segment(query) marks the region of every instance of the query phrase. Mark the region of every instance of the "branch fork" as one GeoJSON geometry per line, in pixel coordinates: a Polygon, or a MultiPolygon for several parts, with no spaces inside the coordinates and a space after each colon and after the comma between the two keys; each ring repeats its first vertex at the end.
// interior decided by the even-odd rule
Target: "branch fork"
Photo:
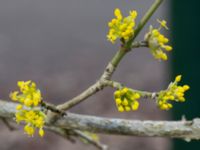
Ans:
{"type": "MultiPolygon", "coordinates": [[[[164,137],[179,138],[184,139],[188,141],[195,139],[196,140],[200,140],[200,119],[196,118],[190,121],[183,120],[179,121],[153,121],[129,120],[114,118],[107,118],[91,116],[82,115],[70,113],[66,113],[66,111],[82,102],[88,98],[106,87],[111,87],[116,89],[120,89],[124,86],[120,83],[112,80],[112,76],[119,64],[126,54],[126,53],[135,48],[144,47],[148,47],[148,42],[144,41],[136,42],[135,39],[150,18],[163,1],[164,0],[156,0],[143,17],[139,23],[136,29],[133,37],[126,43],[122,41],[122,45],[108,64],[99,79],[99,80],[89,87],[84,91],[78,95],[62,104],[57,106],[42,101],[41,107],[46,109],[48,111],[47,115],[47,119],[46,128],[51,131],[71,141],[75,141],[69,137],[73,135],[83,138],[91,144],[102,150],[106,150],[107,146],[104,145],[99,142],[92,139],[81,131],[86,131],[100,133],[122,135],[140,136],[157,137],[164,137]]],[[[15,108],[17,104],[0,100],[0,116],[6,125],[11,129],[6,119],[13,119],[14,115],[16,112],[15,108]]],[[[154,92],[150,92],[134,90],[133,91],[140,93],[142,97],[147,98],[156,99],[158,93],[154,92]]]]}

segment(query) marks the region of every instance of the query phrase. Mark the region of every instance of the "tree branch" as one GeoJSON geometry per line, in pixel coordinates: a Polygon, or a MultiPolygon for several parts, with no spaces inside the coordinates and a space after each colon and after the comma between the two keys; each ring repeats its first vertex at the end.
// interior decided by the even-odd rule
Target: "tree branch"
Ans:
{"type": "Polygon", "coordinates": [[[111,78],[113,73],[114,73],[115,69],[125,54],[126,52],[123,50],[119,50],[113,58],[110,63],[109,62],[106,68],[98,81],[87,89],[77,96],[66,102],[57,106],[57,108],[63,110],[67,110],[83,101],[89,97],[93,95],[97,92],[103,89],[106,85],[105,86],[104,81],[109,79],[111,78]]]}
{"type": "Polygon", "coordinates": [[[195,119],[191,121],[184,121],[186,120],[178,121],[147,121],[133,120],[117,119],[113,119],[97,117],[73,114],[71,114],[63,118],[60,118],[55,124],[56,126],[68,128],[72,128],[100,133],[112,134],[121,135],[144,136],[157,137],[165,137],[180,138],[189,140],[190,139],[195,139],[200,140],[200,119],[195,119]]]}
{"type": "MultiPolygon", "coordinates": [[[[77,137],[81,138],[85,140],[90,144],[94,145],[96,147],[101,150],[107,150],[107,146],[103,144],[98,141],[93,140],[93,139],[81,131],[72,129],[67,129],[54,126],[50,124],[49,124],[45,126],[45,130],[46,129],[74,143],[75,141],[76,140],[72,137],[77,137]]],[[[8,102],[0,100],[0,117],[2,120],[6,120],[6,125],[8,125],[9,129],[11,129],[12,132],[14,128],[15,129],[17,128],[12,127],[7,120],[8,119],[12,119],[13,122],[14,120],[15,112],[16,112],[15,108],[18,104],[16,103],[8,102]]],[[[53,107],[53,105],[49,104],[49,105],[53,107]]]]}
{"type": "Polygon", "coordinates": [[[82,139],[86,141],[87,142],[89,143],[87,144],[92,144],[94,146],[98,149],[103,150],[107,150],[108,147],[106,147],[108,146],[101,143],[100,142],[93,139],[89,136],[87,135],[83,132],[78,130],[66,129],[61,128],[53,126],[48,126],[44,128],[48,129],[47,130],[51,131],[56,134],[64,138],[65,139],[69,140],[70,142],[74,143],[76,142],[75,137],[77,137],[81,140],[82,139]]]}
{"type": "Polygon", "coordinates": [[[97,82],[84,91],[82,93],[68,101],[62,104],[57,106],[57,108],[63,110],[67,110],[83,101],[100,90],[103,88],[102,82],[101,84],[99,81],[97,82]]]}
{"type": "Polygon", "coordinates": [[[69,140],[70,142],[75,143],[76,142],[74,138],[72,137],[72,133],[70,131],[72,130],[63,129],[58,127],[52,126],[46,126],[45,128],[50,131],[64,138],[65,139],[69,140]]]}
{"type": "Polygon", "coordinates": [[[148,43],[149,42],[145,41],[136,42],[138,41],[134,42],[132,45],[132,48],[147,47],[148,47],[148,43]]]}
{"type": "Polygon", "coordinates": [[[83,139],[87,141],[89,143],[93,145],[99,149],[102,150],[107,150],[108,148],[108,146],[101,143],[100,142],[93,139],[89,136],[83,132],[78,130],[74,130],[74,132],[78,137],[83,139]]]}
{"type": "MultiPolygon", "coordinates": [[[[140,94],[143,98],[147,98],[156,99],[157,93],[155,92],[139,91],[141,90],[130,89],[134,92],[136,92],[140,94]]],[[[106,80],[105,79],[104,84],[113,88],[118,89],[122,88],[124,86],[120,83],[115,81],[110,80],[106,80]]]]}
{"type": "Polygon", "coordinates": [[[10,131],[14,131],[16,128],[9,123],[9,121],[5,118],[1,118],[2,121],[10,131]]]}
{"type": "MultiPolygon", "coordinates": [[[[69,130],[73,129],[92,132],[109,134],[122,135],[140,136],[155,137],[164,137],[179,138],[187,140],[194,140],[192,139],[200,140],[200,119],[198,118],[194,119],[190,121],[183,120],[179,121],[144,121],[136,120],[114,119],[99,117],[98,117],[68,113],[68,115],[63,116],[58,119],[53,125],[53,126],[61,128],[65,128],[69,130]]],[[[9,118],[13,118],[16,111],[15,108],[17,104],[16,103],[8,102],[0,100],[0,117],[9,118]]]]}
{"type": "Polygon", "coordinates": [[[147,22],[159,6],[162,2],[164,0],[155,0],[155,1],[143,17],[139,23],[135,31],[133,38],[130,39],[127,44],[121,47],[117,52],[112,59],[108,64],[102,75],[98,81],[87,89],[77,96],[66,102],[62,104],[58,105],[57,109],[58,108],[62,110],[67,110],[72,107],[78,104],[86,99],[97,92],[104,88],[106,85],[102,84],[104,83],[104,80],[110,80],[112,76],[112,75],[120,62],[127,52],[132,48],[136,48],[142,46],[147,46],[147,43],[136,43],[132,45],[133,42],[136,37],[147,22]]]}
{"type": "Polygon", "coordinates": [[[142,18],[139,23],[135,31],[134,35],[128,42],[127,47],[128,49],[131,48],[133,42],[140,32],[151,17],[160,5],[164,0],[155,0],[154,2],[142,18]]]}

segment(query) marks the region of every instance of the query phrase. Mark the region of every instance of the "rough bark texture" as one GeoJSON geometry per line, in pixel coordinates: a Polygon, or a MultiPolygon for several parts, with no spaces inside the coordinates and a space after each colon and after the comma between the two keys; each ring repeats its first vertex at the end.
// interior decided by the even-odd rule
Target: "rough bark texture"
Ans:
{"type": "MultiPolygon", "coordinates": [[[[199,140],[200,138],[200,119],[198,118],[195,119],[190,121],[183,120],[179,121],[147,121],[133,120],[117,119],[112,119],[108,118],[98,117],[68,113],[67,115],[60,118],[55,122],[54,126],[62,128],[71,129],[76,129],[90,131],[100,133],[112,134],[123,135],[140,136],[169,137],[176,138],[180,138],[184,139],[188,141],[194,139],[199,140]]],[[[16,104],[10,102],[0,101],[0,116],[6,118],[13,118],[15,111],[16,104]]]]}

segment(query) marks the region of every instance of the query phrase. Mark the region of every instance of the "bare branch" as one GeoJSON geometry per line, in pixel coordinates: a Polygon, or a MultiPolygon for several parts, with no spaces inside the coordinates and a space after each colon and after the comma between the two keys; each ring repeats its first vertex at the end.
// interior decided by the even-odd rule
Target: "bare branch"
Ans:
{"type": "MultiPolygon", "coordinates": [[[[141,90],[130,89],[134,92],[140,93],[140,94],[143,98],[147,98],[156,99],[157,93],[155,92],[139,91],[141,90]]],[[[110,80],[106,80],[105,79],[104,84],[113,88],[118,89],[122,88],[124,86],[120,83],[115,81],[110,80]]]]}
{"type": "Polygon", "coordinates": [[[145,42],[140,43],[142,42],[137,43],[137,42],[132,45],[133,42],[136,37],[147,22],[159,6],[162,2],[164,0],[155,0],[154,2],[145,15],[144,15],[136,29],[134,36],[131,38],[125,46],[125,48],[123,44],[122,47],[117,52],[112,59],[108,64],[102,75],[98,81],[80,94],[72,99],[68,101],[63,104],[59,105],[58,108],[63,110],[67,110],[72,107],[78,104],[86,99],[97,92],[105,87],[104,82],[104,80],[110,80],[115,70],[122,59],[129,50],[129,49],[138,47],[143,46],[147,46],[147,43],[145,42]]]}
{"type": "Polygon", "coordinates": [[[49,110],[53,112],[54,113],[55,113],[59,114],[63,116],[64,115],[66,115],[66,112],[59,109],[53,104],[42,101],[41,104],[41,106],[45,108],[47,110],[49,110]]]}
{"type": "Polygon", "coordinates": [[[51,131],[56,134],[68,140],[73,143],[75,143],[76,142],[75,137],[77,137],[81,139],[83,139],[90,144],[94,145],[95,147],[101,150],[107,150],[107,145],[105,145],[101,143],[100,142],[93,139],[89,136],[84,133],[84,132],[77,130],[65,129],[53,126],[47,126],[46,129],[49,129],[47,130],[51,131]]]}
{"type": "Polygon", "coordinates": [[[155,0],[154,2],[142,18],[139,23],[135,31],[134,35],[129,41],[127,45],[128,48],[131,48],[133,42],[143,28],[154,13],[158,8],[160,5],[164,0],[155,0]]]}
{"type": "Polygon", "coordinates": [[[108,149],[107,145],[105,145],[101,143],[100,142],[93,139],[89,136],[83,132],[78,130],[73,130],[74,133],[81,138],[82,138],[88,142],[89,143],[93,145],[99,149],[102,150],[107,150],[108,149]]]}
{"type": "MultiPolygon", "coordinates": [[[[86,131],[100,133],[120,135],[142,136],[153,137],[164,137],[179,138],[187,140],[191,140],[193,139],[200,140],[200,119],[198,118],[194,119],[190,121],[183,120],[179,121],[148,121],[132,120],[118,119],[114,119],[99,117],[90,116],[68,113],[68,115],[66,116],[60,117],[53,125],[60,128],[65,128],[70,130],[73,129],[86,131]]],[[[13,118],[15,112],[16,103],[7,102],[0,100],[0,117],[9,118],[13,118]]]]}
{"type": "Polygon", "coordinates": [[[5,118],[1,118],[2,121],[7,127],[10,131],[14,131],[16,128],[10,124],[8,120],[5,118]]]}
{"type": "Polygon", "coordinates": [[[81,130],[85,130],[100,133],[112,134],[125,135],[140,136],[167,137],[187,139],[195,139],[200,140],[200,119],[197,118],[191,121],[183,121],[185,120],[179,121],[147,121],[133,120],[117,119],[113,119],[98,117],[89,116],[72,114],[68,114],[68,116],[59,119],[55,124],[56,126],[63,127],[72,128],[81,130]]]}
{"type": "MultiPolygon", "coordinates": [[[[62,104],[57,106],[57,108],[63,110],[67,110],[83,101],[89,97],[93,95],[104,88],[106,86],[104,82],[106,80],[110,79],[115,70],[115,66],[111,63],[109,63],[103,73],[99,80],[94,84],[77,96],[66,102],[62,104]]],[[[117,59],[119,56],[118,54],[118,56],[117,59]]]]}
{"type": "Polygon", "coordinates": [[[78,104],[86,99],[97,92],[103,88],[103,86],[99,81],[97,82],[84,91],[82,93],[68,101],[63,104],[57,106],[57,108],[63,110],[67,110],[72,107],[78,104]]]}
{"type": "Polygon", "coordinates": [[[50,131],[64,138],[65,139],[69,140],[70,142],[75,143],[76,142],[74,138],[73,139],[72,135],[75,135],[70,132],[74,130],[63,129],[58,127],[50,126],[46,126],[45,128],[50,131]]]}
{"type": "Polygon", "coordinates": [[[141,41],[139,42],[135,42],[132,44],[132,48],[137,48],[144,47],[148,47],[148,45],[147,41],[141,41]]]}

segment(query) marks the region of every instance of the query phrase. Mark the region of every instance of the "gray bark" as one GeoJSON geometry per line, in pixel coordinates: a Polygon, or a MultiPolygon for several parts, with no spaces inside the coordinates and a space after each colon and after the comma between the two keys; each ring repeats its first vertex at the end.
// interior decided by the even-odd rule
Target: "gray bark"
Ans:
{"type": "MultiPolygon", "coordinates": [[[[122,135],[138,136],[157,137],[162,137],[181,138],[187,140],[187,141],[195,139],[196,140],[200,140],[200,119],[196,118],[190,121],[183,120],[177,121],[155,121],[147,120],[143,121],[139,120],[131,120],[119,119],[107,118],[91,116],[75,114],[71,113],[67,113],[67,115],[60,117],[52,126],[69,129],[73,129],[84,130],[92,132],[109,134],[122,135]]],[[[16,103],[8,102],[0,100],[0,117],[7,118],[14,118],[15,108],[17,104],[16,103]]]]}

